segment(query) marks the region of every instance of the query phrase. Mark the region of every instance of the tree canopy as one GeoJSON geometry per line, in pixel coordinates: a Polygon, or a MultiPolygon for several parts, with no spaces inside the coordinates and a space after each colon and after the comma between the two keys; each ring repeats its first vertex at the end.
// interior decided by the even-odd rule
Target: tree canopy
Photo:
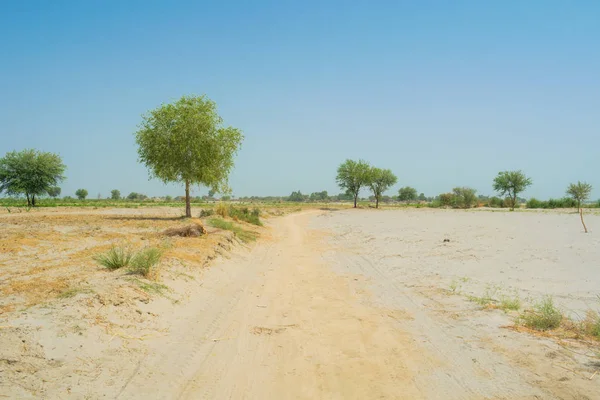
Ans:
{"type": "Polygon", "coordinates": [[[372,191],[376,201],[376,208],[378,208],[378,205],[383,193],[387,190],[392,186],[397,183],[397,178],[390,169],[383,169],[372,167],[369,174],[368,184],[372,191]]]}
{"type": "Polygon", "coordinates": [[[399,189],[399,194],[398,199],[401,201],[414,201],[418,199],[417,191],[416,189],[408,186],[399,189]]]}
{"type": "Polygon", "coordinates": [[[85,189],[78,189],[75,193],[79,200],[84,200],[88,195],[88,191],[85,189]]]}
{"type": "Polygon", "coordinates": [[[191,211],[189,190],[191,185],[204,185],[220,193],[229,192],[228,177],[234,163],[234,156],[237,152],[243,139],[241,131],[235,128],[223,126],[223,120],[217,113],[216,104],[205,96],[185,96],[171,104],[164,104],[144,115],[138,130],[135,134],[138,147],[139,161],[147,166],[151,175],[165,182],[181,182],[185,184],[186,192],[186,216],[191,218],[191,211]]]}
{"type": "Polygon", "coordinates": [[[354,202],[354,208],[356,208],[358,196],[361,188],[367,186],[369,182],[371,167],[367,162],[362,160],[356,161],[348,159],[338,167],[336,179],[338,186],[349,194],[353,196],[354,202]]]}
{"type": "Polygon", "coordinates": [[[57,186],[53,186],[53,187],[48,188],[47,192],[49,196],[53,198],[57,198],[61,193],[61,188],[57,186]]]}
{"type": "Polygon", "coordinates": [[[36,196],[47,194],[60,182],[66,178],[63,175],[66,169],[60,156],[56,154],[48,152],[42,152],[32,149],[27,149],[19,152],[15,151],[7,153],[5,157],[0,159],[0,192],[4,192],[10,195],[26,195],[28,206],[35,206],[36,202],[36,196]]]}
{"type": "Polygon", "coordinates": [[[499,172],[493,183],[493,189],[498,192],[502,196],[508,196],[511,210],[514,210],[517,203],[517,195],[527,189],[532,184],[532,180],[526,176],[522,171],[518,170],[516,171],[507,171],[499,172]]]}
{"type": "Polygon", "coordinates": [[[119,200],[121,198],[121,194],[119,190],[115,189],[113,190],[111,190],[111,199],[114,200],[119,200]]]}
{"type": "Polygon", "coordinates": [[[581,210],[581,203],[589,199],[592,189],[592,185],[588,183],[579,181],[576,183],[571,183],[567,189],[566,194],[572,198],[577,202],[577,208],[581,210]]]}

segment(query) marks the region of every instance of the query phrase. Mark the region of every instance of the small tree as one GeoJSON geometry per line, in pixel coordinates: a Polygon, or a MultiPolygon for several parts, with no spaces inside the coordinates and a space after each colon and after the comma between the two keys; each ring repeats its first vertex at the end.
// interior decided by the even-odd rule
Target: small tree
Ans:
{"type": "Polygon", "coordinates": [[[588,233],[588,231],[583,218],[583,210],[581,206],[583,202],[589,199],[592,189],[592,185],[585,182],[578,181],[577,184],[570,184],[566,192],[568,195],[576,201],[582,224],[584,228],[585,233],[588,233]]]}
{"type": "Polygon", "coordinates": [[[500,172],[494,180],[493,189],[498,192],[502,196],[508,196],[510,209],[513,211],[517,203],[517,195],[527,189],[532,184],[532,180],[526,176],[522,171],[518,170],[519,171],[506,171],[500,172]]]}
{"type": "Polygon", "coordinates": [[[408,187],[409,186],[399,189],[399,193],[398,200],[400,201],[404,201],[408,202],[417,200],[418,196],[417,197],[417,192],[416,188],[408,187]]]}
{"type": "Polygon", "coordinates": [[[88,193],[89,192],[85,189],[78,189],[75,193],[75,194],[79,200],[83,200],[87,197],[88,193]]]}
{"type": "Polygon", "coordinates": [[[115,189],[111,191],[111,199],[114,200],[119,200],[121,198],[121,194],[119,190],[115,189]]]}
{"type": "Polygon", "coordinates": [[[376,208],[378,208],[378,205],[383,193],[389,189],[392,186],[397,183],[397,177],[393,174],[391,170],[387,169],[383,169],[372,167],[369,174],[369,185],[372,191],[376,201],[376,208]]]}
{"type": "Polygon", "coordinates": [[[57,198],[61,193],[61,188],[57,186],[53,186],[55,187],[50,187],[47,191],[48,195],[53,198],[57,198]]]}
{"type": "Polygon", "coordinates": [[[418,195],[418,200],[421,201],[426,201],[427,199],[425,195],[423,194],[425,193],[420,193],[419,197],[418,195]]]}
{"type": "Polygon", "coordinates": [[[354,208],[357,207],[358,196],[362,187],[368,186],[369,182],[370,165],[365,161],[362,160],[356,161],[348,159],[338,167],[336,179],[338,186],[352,196],[354,200],[354,208]]]}
{"type": "Polygon", "coordinates": [[[462,208],[470,208],[477,203],[476,190],[471,188],[465,187],[458,187],[453,189],[455,207],[462,208]]]}
{"type": "Polygon", "coordinates": [[[291,202],[303,202],[309,197],[307,196],[302,194],[301,191],[295,191],[291,193],[287,200],[291,202]]]}
{"type": "Polygon", "coordinates": [[[218,115],[215,103],[204,96],[197,97],[184,96],[173,104],[165,104],[143,116],[142,123],[135,135],[138,146],[139,160],[147,166],[151,174],[164,182],[180,182],[185,183],[186,217],[191,217],[190,185],[201,184],[222,193],[229,192],[228,177],[234,163],[234,156],[237,152],[243,139],[241,131],[231,127],[224,127],[222,118],[218,115]]]}
{"type": "Polygon", "coordinates": [[[61,159],[57,154],[46,152],[41,152],[32,149],[28,149],[19,152],[15,151],[7,153],[4,158],[0,158],[0,193],[5,192],[9,195],[26,195],[28,206],[36,206],[36,196],[44,195],[52,188],[65,179],[63,175],[66,168],[61,159]]]}

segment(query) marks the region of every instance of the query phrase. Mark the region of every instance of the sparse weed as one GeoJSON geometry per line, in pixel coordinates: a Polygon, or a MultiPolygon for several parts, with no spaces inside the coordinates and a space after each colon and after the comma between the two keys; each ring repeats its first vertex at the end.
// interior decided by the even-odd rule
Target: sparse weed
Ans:
{"type": "Polygon", "coordinates": [[[453,280],[450,284],[450,289],[452,293],[457,293],[457,290],[460,289],[461,285],[460,284],[457,280],[453,280]]]}
{"type": "Polygon", "coordinates": [[[207,222],[215,228],[232,231],[241,241],[246,243],[252,241],[256,240],[257,234],[254,232],[242,229],[241,227],[237,225],[232,222],[216,218],[211,219],[207,222]]]}
{"type": "Polygon", "coordinates": [[[559,327],[564,317],[562,311],[555,306],[552,296],[547,296],[541,301],[534,305],[531,310],[526,310],[520,317],[520,322],[525,326],[529,328],[541,331],[545,331],[555,329],[559,327]]]}
{"type": "Polygon", "coordinates": [[[225,218],[229,216],[229,209],[225,203],[221,202],[219,202],[215,209],[215,213],[220,216],[224,218],[225,218]]]}
{"type": "Polygon", "coordinates": [[[119,246],[114,246],[106,253],[95,256],[94,259],[97,262],[110,270],[115,270],[120,268],[129,266],[132,259],[134,255],[133,251],[129,247],[119,246]]]}
{"type": "Polygon", "coordinates": [[[159,263],[162,256],[162,252],[160,249],[151,247],[142,250],[135,255],[131,261],[131,265],[129,271],[134,274],[138,274],[143,276],[149,278],[155,277],[156,271],[155,266],[159,263]]]}
{"type": "Polygon", "coordinates": [[[60,293],[57,297],[60,299],[65,299],[75,297],[77,294],[82,293],[89,293],[93,292],[89,289],[75,288],[70,288],[60,293]]]}
{"type": "Polygon", "coordinates": [[[521,300],[519,296],[515,294],[515,296],[514,297],[502,296],[500,300],[500,304],[499,308],[500,308],[506,312],[509,311],[518,311],[521,307],[521,300]]]}
{"type": "Polygon", "coordinates": [[[158,283],[154,282],[146,282],[135,279],[134,281],[138,286],[139,288],[148,293],[161,295],[161,296],[165,294],[165,292],[169,291],[169,287],[163,284],[158,283]]]}
{"type": "Polygon", "coordinates": [[[467,298],[471,301],[476,303],[482,307],[486,308],[494,305],[497,301],[493,298],[497,292],[498,288],[494,287],[488,286],[483,296],[482,297],[470,296],[467,298]]]}

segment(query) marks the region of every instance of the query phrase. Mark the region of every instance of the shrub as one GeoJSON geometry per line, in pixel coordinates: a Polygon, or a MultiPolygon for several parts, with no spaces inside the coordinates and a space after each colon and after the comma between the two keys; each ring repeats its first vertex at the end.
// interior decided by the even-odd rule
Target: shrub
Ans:
{"type": "Polygon", "coordinates": [[[488,199],[488,201],[487,206],[493,208],[502,208],[504,205],[503,200],[500,198],[495,196],[488,199]]]}
{"type": "Polygon", "coordinates": [[[240,208],[240,209],[230,206],[228,213],[232,218],[250,223],[255,225],[262,226],[259,216],[260,216],[260,210],[257,208],[253,209],[252,212],[246,207],[240,208]]]}
{"type": "Polygon", "coordinates": [[[534,305],[532,310],[529,310],[522,315],[521,318],[523,325],[532,329],[543,331],[555,329],[560,326],[563,319],[563,314],[554,304],[552,297],[546,297],[540,302],[534,305]]]}
{"type": "Polygon", "coordinates": [[[445,207],[449,206],[453,206],[455,202],[455,195],[452,193],[444,193],[439,195],[439,198],[440,206],[445,207]]]}
{"type": "Polygon", "coordinates": [[[229,214],[228,209],[228,208],[225,203],[221,202],[219,202],[216,207],[215,209],[215,213],[220,216],[224,218],[228,217],[229,214]]]}
{"type": "Polygon", "coordinates": [[[526,206],[527,208],[534,209],[543,208],[547,208],[547,203],[540,201],[535,198],[532,198],[527,201],[526,206]]]}
{"type": "Polygon", "coordinates": [[[453,206],[459,208],[470,208],[477,203],[476,190],[471,188],[465,187],[458,187],[453,189],[454,202],[453,206]]]}
{"type": "Polygon", "coordinates": [[[216,218],[212,218],[214,219],[209,220],[209,224],[214,227],[220,229],[231,231],[233,232],[235,236],[239,238],[243,242],[248,242],[256,240],[257,234],[254,232],[242,229],[241,227],[237,225],[232,222],[216,218]]]}
{"type": "Polygon", "coordinates": [[[148,278],[154,275],[154,267],[159,263],[162,256],[162,253],[160,249],[151,247],[144,249],[139,252],[133,257],[131,261],[131,265],[129,269],[131,273],[138,274],[148,278]]]}
{"type": "Polygon", "coordinates": [[[127,247],[120,246],[118,247],[113,247],[107,252],[103,254],[94,257],[95,261],[102,265],[110,270],[115,270],[129,265],[134,255],[133,251],[127,247]]]}
{"type": "Polygon", "coordinates": [[[206,229],[202,225],[198,224],[192,224],[186,226],[168,229],[164,231],[164,235],[169,236],[192,237],[197,237],[201,236],[206,233],[206,229]]]}
{"type": "Polygon", "coordinates": [[[215,214],[215,211],[212,209],[202,209],[199,215],[200,218],[207,217],[211,216],[215,214]]]}

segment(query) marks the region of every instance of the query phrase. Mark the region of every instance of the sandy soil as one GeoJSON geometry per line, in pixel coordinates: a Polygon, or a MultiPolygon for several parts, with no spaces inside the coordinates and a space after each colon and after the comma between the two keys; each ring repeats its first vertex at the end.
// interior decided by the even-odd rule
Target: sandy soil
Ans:
{"type": "Polygon", "coordinates": [[[589,217],[590,235],[581,234],[576,215],[549,213],[459,212],[439,210],[409,210],[393,211],[351,210],[334,212],[308,211],[271,220],[269,230],[251,250],[235,245],[207,270],[187,269],[185,274],[164,280],[170,289],[161,296],[126,295],[97,297],[84,293],[15,311],[5,311],[0,322],[0,395],[17,398],[237,399],[600,399],[600,376],[591,377],[600,366],[595,346],[534,336],[509,329],[513,317],[498,310],[481,310],[465,296],[480,293],[493,284],[498,292],[516,292],[533,299],[550,292],[573,311],[592,305],[600,280],[596,266],[600,258],[594,226],[600,226],[600,217],[589,217]],[[447,287],[457,278],[462,286],[452,294],[447,287]]]}

